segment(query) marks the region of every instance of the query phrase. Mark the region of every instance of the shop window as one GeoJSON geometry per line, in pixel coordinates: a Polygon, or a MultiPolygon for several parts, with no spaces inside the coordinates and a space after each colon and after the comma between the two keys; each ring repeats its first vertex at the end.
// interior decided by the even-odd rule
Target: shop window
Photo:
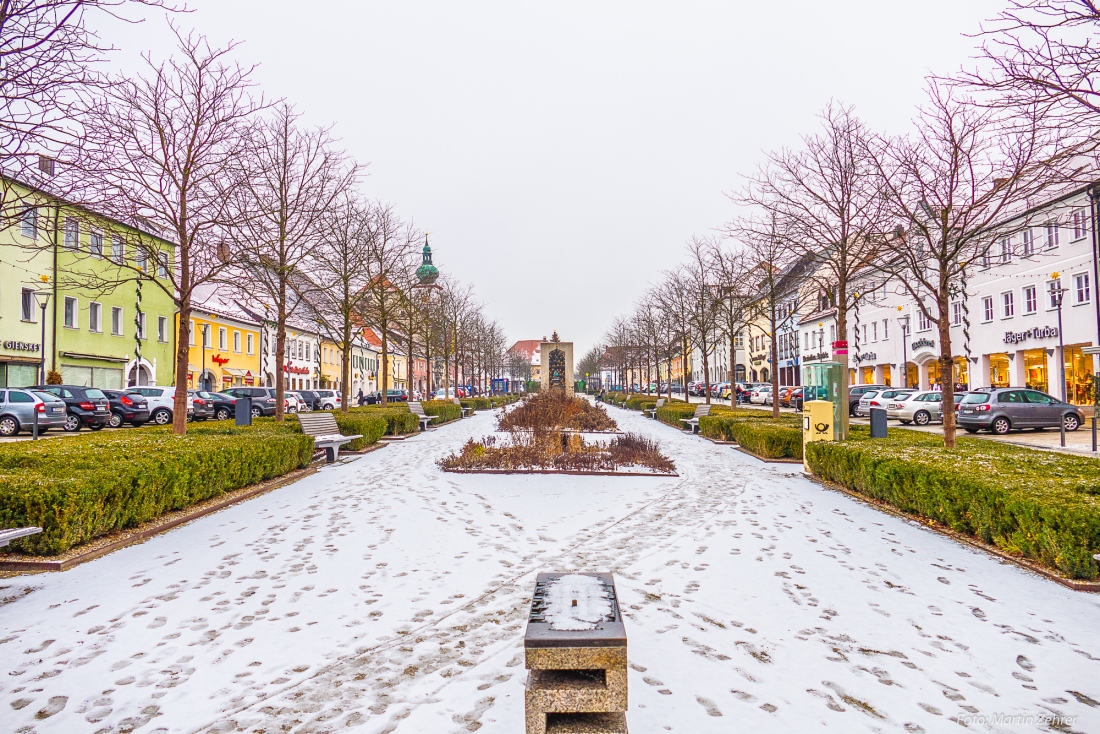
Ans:
{"type": "Polygon", "coordinates": [[[120,307],[112,307],[111,316],[112,322],[111,326],[113,335],[121,336],[123,333],[123,309],[120,307]]]}
{"type": "Polygon", "coordinates": [[[1011,381],[1010,376],[1010,363],[1007,354],[992,354],[989,356],[990,372],[990,386],[995,387],[1008,387],[1011,381]]]}
{"type": "Polygon", "coordinates": [[[1073,211],[1072,216],[1074,236],[1074,240],[1078,240],[1083,238],[1087,235],[1086,212],[1084,208],[1079,208],[1073,211]]]}
{"type": "Polygon", "coordinates": [[[1083,304],[1090,302],[1090,279],[1088,273],[1082,273],[1074,276],[1074,292],[1075,304],[1083,304]]]}
{"type": "Polygon", "coordinates": [[[1024,351],[1026,387],[1048,393],[1047,353],[1045,349],[1040,348],[1024,351]]]}
{"type": "Polygon", "coordinates": [[[98,333],[102,331],[102,306],[98,303],[93,302],[89,304],[89,330],[92,332],[98,333]]]}
{"type": "Polygon", "coordinates": [[[79,249],[79,224],[78,220],[72,217],[68,217],[65,221],[64,234],[64,245],[67,249],[74,250],[79,249]]]}
{"type": "Polygon", "coordinates": [[[1024,257],[1031,257],[1034,253],[1034,239],[1032,230],[1029,228],[1022,231],[1022,253],[1024,257]]]}
{"type": "Polygon", "coordinates": [[[888,386],[892,386],[892,370],[891,365],[887,364],[883,366],[883,380],[882,384],[884,384],[888,386]]]}
{"type": "Polygon", "coordinates": [[[1059,226],[1055,223],[1050,223],[1046,225],[1046,246],[1048,250],[1058,246],[1059,242],[1059,226]]]}
{"type": "Polygon", "coordinates": [[[28,207],[22,212],[21,221],[21,232],[22,236],[33,240],[37,237],[37,207],[28,207]]]}
{"type": "Polygon", "coordinates": [[[93,257],[102,258],[104,254],[103,239],[103,235],[101,232],[91,231],[89,238],[89,252],[93,257]]]}
{"type": "Polygon", "coordinates": [[[965,390],[969,389],[969,361],[965,356],[955,357],[953,368],[954,377],[954,386],[960,390],[965,390]]]}
{"type": "Polygon", "coordinates": [[[862,384],[874,384],[875,380],[874,373],[874,367],[861,367],[862,384]]]}
{"type": "Polygon", "coordinates": [[[21,292],[21,320],[27,322],[35,322],[35,301],[33,289],[23,288],[21,292]]]}
{"type": "Polygon", "coordinates": [[[219,350],[227,350],[227,329],[219,326],[218,334],[219,350]]]}
{"type": "Polygon", "coordinates": [[[1012,318],[1014,315],[1014,293],[1009,291],[1002,293],[1002,319],[1012,318]]]}
{"type": "Polygon", "coordinates": [[[159,342],[165,343],[168,342],[168,322],[167,317],[161,316],[158,319],[157,338],[159,342]]]}
{"type": "Polygon", "coordinates": [[[1066,346],[1065,351],[1065,366],[1067,389],[1067,401],[1077,405],[1087,405],[1092,403],[1091,388],[1092,356],[1083,353],[1082,346],[1066,346]]]}
{"type": "Polygon", "coordinates": [[[75,329],[78,324],[78,303],[76,298],[70,297],[64,297],[64,306],[63,323],[66,328],[75,329]]]}
{"type": "Polygon", "coordinates": [[[1037,290],[1035,286],[1027,286],[1023,289],[1024,299],[1024,314],[1034,314],[1037,310],[1037,290]]]}
{"type": "Polygon", "coordinates": [[[994,318],[994,312],[993,299],[990,295],[982,298],[983,316],[983,322],[991,322],[994,318]]]}

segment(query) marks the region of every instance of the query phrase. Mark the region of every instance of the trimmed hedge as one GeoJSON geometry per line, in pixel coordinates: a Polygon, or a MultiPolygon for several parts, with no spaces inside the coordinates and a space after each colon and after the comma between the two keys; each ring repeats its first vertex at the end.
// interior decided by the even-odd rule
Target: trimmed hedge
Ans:
{"type": "Polygon", "coordinates": [[[357,451],[368,445],[376,443],[386,432],[388,428],[388,422],[384,417],[366,414],[349,410],[347,414],[336,411],[331,411],[342,434],[347,435],[361,435],[362,437],[344,445],[346,450],[357,451]]]}
{"type": "Polygon", "coordinates": [[[35,442],[22,442],[0,445],[0,527],[41,526],[44,532],[16,541],[13,547],[30,554],[54,555],[114,531],[128,528],[234,490],[282,475],[311,463],[313,440],[301,434],[296,420],[281,425],[270,419],[258,419],[252,428],[222,423],[189,426],[186,437],[173,436],[169,427],[151,427],[136,431],[107,432],[35,442]]]}
{"type": "Polygon", "coordinates": [[[867,428],[854,426],[848,442],[814,442],[807,446],[807,461],[815,475],[854,491],[985,541],[1007,552],[1028,558],[1073,578],[1097,579],[1100,569],[1091,554],[1100,551],[1100,460],[1018,447],[987,440],[960,438],[956,449],[944,449],[941,438],[915,431],[891,430],[889,438],[870,440],[867,428]]]}
{"type": "Polygon", "coordinates": [[[423,401],[422,406],[426,415],[433,416],[439,416],[438,421],[433,421],[431,425],[438,425],[462,418],[462,409],[452,401],[441,400],[423,401]]]}
{"type": "Polygon", "coordinates": [[[474,397],[470,398],[460,398],[460,402],[463,407],[474,409],[471,414],[476,413],[477,410],[489,410],[493,407],[489,398],[483,397],[474,397]]]}
{"type": "Polygon", "coordinates": [[[801,425],[798,416],[783,413],[778,421],[764,411],[725,409],[721,411],[713,410],[711,415],[700,418],[699,425],[700,434],[710,438],[735,442],[748,451],[762,457],[771,459],[786,458],[803,458],[801,425]]]}
{"type": "Polygon", "coordinates": [[[350,408],[347,415],[369,415],[384,418],[387,422],[386,434],[397,435],[413,433],[419,431],[419,419],[409,411],[407,404],[403,403],[393,403],[383,407],[379,405],[372,405],[350,408]]]}

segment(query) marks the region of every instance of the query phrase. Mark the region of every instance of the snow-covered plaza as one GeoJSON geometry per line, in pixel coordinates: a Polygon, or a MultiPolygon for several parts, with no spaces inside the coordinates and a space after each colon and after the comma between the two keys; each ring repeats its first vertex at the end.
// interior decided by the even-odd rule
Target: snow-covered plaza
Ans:
{"type": "Polygon", "coordinates": [[[613,570],[629,639],[631,732],[956,731],[958,718],[972,731],[1100,731],[1100,598],[1056,585],[804,479],[798,465],[767,464],[623,410],[611,411],[622,428],[655,436],[678,465],[680,478],[452,475],[437,470],[436,460],[494,427],[488,412],[362,456],[64,573],[0,579],[0,730],[18,732],[328,732],[349,728],[368,733],[519,732],[523,727],[523,637],[533,581],[539,570],[613,570]]]}

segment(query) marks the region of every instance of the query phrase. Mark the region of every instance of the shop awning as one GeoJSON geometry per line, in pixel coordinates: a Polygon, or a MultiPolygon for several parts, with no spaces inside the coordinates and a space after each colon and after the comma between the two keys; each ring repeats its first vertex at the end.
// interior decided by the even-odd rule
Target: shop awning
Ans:
{"type": "Polygon", "coordinates": [[[242,377],[246,376],[247,372],[248,371],[237,368],[222,367],[222,371],[224,375],[225,374],[242,377]]]}
{"type": "Polygon", "coordinates": [[[72,352],[63,351],[58,354],[62,357],[66,357],[75,359],[92,360],[116,363],[125,363],[129,361],[126,357],[107,356],[72,352]]]}

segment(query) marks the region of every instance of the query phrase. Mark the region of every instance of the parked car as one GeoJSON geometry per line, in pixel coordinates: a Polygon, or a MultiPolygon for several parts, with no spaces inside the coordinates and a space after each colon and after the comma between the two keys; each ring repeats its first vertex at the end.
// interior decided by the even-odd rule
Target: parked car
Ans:
{"type": "Polygon", "coordinates": [[[33,388],[33,390],[49,393],[63,400],[66,406],[66,420],[63,427],[66,431],[75,432],[84,427],[99,431],[108,425],[111,415],[108,398],[100,389],[70,385],[46,385],[33,388]]]}
{"type": "MultiPolygon", "coordinates": [[[[276,389],[272,387],[234,387],[225,390],[224,393],[235,398],[250,398],[252,402],[251,415],[255,417],[276,415],[276,389]]],[[[284,408],[287,403],[284,399],[284,408]]]]}
{"type": "Polygon", "coordinates": [[[921,426],[929,424],[930,422],[943,420],[942,392],[924,390],[909,393],[904,400],[892,400],[887,407],[888,411],[888,417],[895,417],[904,424],[914,423],[921,426]]]}
{"type": "Polygon", "coordinates": [[[125,423],[129,423],[135,427],[140,427],[150,420],[150,412],[147,399],[139,393],[130,389],[122,390],[108,390],[103,390],[109,401],[111,416],[108,425],[113,428],[119,428],[125,423]]]}
{"type": "Polygon", "coordinates": [[[801,404],[796,405],[796,399],[800,400],[800,398],[803,388],[800,386],[790,388],[786,395],[780,395],[780,405],[783,407],[797,407],[801,404]]]}
{"type": "Polygon", "coordinates": [[[1003,435],[1014,429],[1031,428],[1039,429],[1064,425],[1066,431],[1075,431],[1083,424],[1083,416],[1078,408],[1040,391],[1020,388],[998,388],[989,391],[969,392],[962,400],[958,414],[958,425],[971,434],[984,429],[1003,435]]]}
{"type": "Polygon", "coordinates": [[[38,429],[40,433],[55,427],[65,427],[67,418],[66,403],[56,395],[37,390],[11,388],[13,389],[0,389],[0,436],[7,437],[16,435],[22,430],[32,431],[37,418],[38,429]]]}
{"type": "Polygon", "coordinates": [[[779,389],[778,400],[780,407],[790,407],[790,398],[793,392],[800,389],[800,387],[792,386],[786,386],[779,389]]]}
{"type": "Polygon", "coordinates": [[[804,403],[811,400],[826,400],[828,396],[826,387],[822,386],[803,386],[801,390],[797,395],[792,397],[792,406],[801,411],[804,407],[804,403]]]}
{"type": "MultiPolygon", "coordinates": [[[[402,389],[387,389],[387,402],[408,402],[408,393],[402,389]]],[[[458,397],[465,397],[464,390],[460,387],[458,390],[458,397]]]]}
{"type": "Polygon", "coordinates": [[[212,406],[213,412],[213,417],[218,420],[224,420],[235,416],[235,412],[236,398],[228,394],[201,390],[195,391],[195,397],[202,399],[212,406]]]}
{"type": "Polygon", "coordinates": [[[850,386],[849,391],[849,416],[856,415],[856,411],[860,400],[865,393],[872,390],[880,390],[890,387],[886,385],[870,385],[863,384],[850,386]]]}
{"type": "MultiPolygon", "coordinates": [[[[342,397],[340,391],[322,389],[313,391],[318,397],[318,401],[314,409],[325,410],[336,410],[340,408],[342,404],[342,397]]],[[[349,396],[349,402],[354,403],[354,396],[349,396]]]]}
{"type": "Polygon", "coordinates": [[[439,388],[441,389],[437,389],[433,397],[434,400],[438,400],[453,399],[455,396],[455,392],[453,388],[447,389],[439,388]]]}
{"type": "Polygon", "coordinates": [[[197,390],[188,390],[188,394],[190,401],[190,409],[188,418],[191,420],[202,421],[215,418],[215,409],[213,401],[199,395],[197,390]]]}
{"type": "Polygon", "coordinates": [[[308,411],[316,410],[320,410],[321,402],[316,391],[310,390],[297,390],[292,392],[298,397],[302,404],[300,409],[308,411]]]}
{"type": "Polygon", "coordinates": [[[771,384],[761,384],[752,389],[750,400],[750,403],[764,405],[770,396],[772,388],[771,384]]]}
{"type": "MultiPolygon", "coordinates": [[[[172,386],[140,386],[128,388],[128,392],[135,392],[146,398],[150,413],[150,419],[158,425],[165,425],[172,422],[176,387],[172,386]]],[[[187,398],[187,416],[190,420],[194,410],[193,397],[189,394],[187,398]]]]}
{"type": "Polygon", "coordinates": [[[733,383],[726,382],[721,384],[718,393],[718,398],[722,400],[730,399],[734,389],[733,383]]]}

